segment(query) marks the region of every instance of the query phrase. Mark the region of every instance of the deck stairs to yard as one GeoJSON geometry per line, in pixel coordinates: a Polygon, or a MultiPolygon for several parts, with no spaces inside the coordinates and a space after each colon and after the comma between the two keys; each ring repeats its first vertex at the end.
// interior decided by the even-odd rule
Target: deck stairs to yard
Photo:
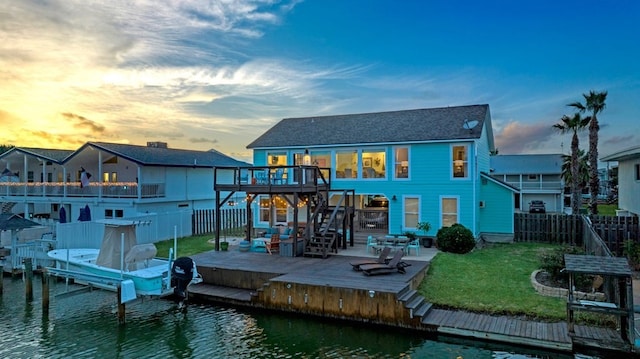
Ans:
{"type": "Polygon", "coordinates": [[[398,300],[403,303],[404,307],[408,310],[408,314],[409,318],[418,318],[422,319],[429,313],[432,307],[432,303],[427,302],[423,296],[418,293],[418,291],[407,286],[405,289],[398,294],[398,300]]]}
{"type": "Polygon", "coordinates": [[[337,253],[338,247],[338,237],[342,235],[340,232],[347,222],[349,218],[349,213],[352,213],[352,209],[346,204],[346,197],[349,191],[343,191],[336,205],[328,205],[327,199],[329,193],[318,193],[314,199],[314,211],[306,226],[307,230],[313,231],[309,237],[305,232],[305,256],[321,256],[325,259],[331,251],[337,253]]]}
{"type": "Polygon", "coordinates": [[[11,213],[11,212],[13,208],[17,203],[15,202],[1,202],[0,205],[0,213],[11,213]]]}

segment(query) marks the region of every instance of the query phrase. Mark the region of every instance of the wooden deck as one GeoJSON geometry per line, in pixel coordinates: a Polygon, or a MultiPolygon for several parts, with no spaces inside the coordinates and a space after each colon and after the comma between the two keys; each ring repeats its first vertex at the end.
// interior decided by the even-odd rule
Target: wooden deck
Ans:
{"type": "Polygon", "coordinates": [[[622,340],[619,333],[612,329],[575,325],[575,336],[570,336],[566,322],[550,323],[515,318],[433,308],[416,290],[428,270],[429,262],[412,260],[407,256],[404,261],[410,264],[406,274],[395,273],[377,276],[367,276],[360,272],[354,271],[349,263],[364,259],[360,257],[334,255],[326,259],[299,257],[285,257],[260,253],[231,251],[227,252],[209,252],[193,256],[204,279],[204,283],[191,287],[190,294],[198,301],[209,301],[326,317],[388,325],[434,333],[571,352],[577,345],[598,350],[605,349],[630,353],[634,349],[622,340]]]}

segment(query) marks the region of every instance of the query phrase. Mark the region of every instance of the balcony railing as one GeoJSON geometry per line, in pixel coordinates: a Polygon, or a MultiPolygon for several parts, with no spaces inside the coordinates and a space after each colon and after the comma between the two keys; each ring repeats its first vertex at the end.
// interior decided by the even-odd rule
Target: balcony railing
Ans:
{"type": "Polygon", "coordinates": [[[148,198],[165,197],[165,183],[147,183],[139,184],[135,182],[109,182],[101,183],[97,182],[91,183],[87,186],[81,186],[80,183],[72,182],[67,183],[61,182],[0,182],[0,196],[28,196],[32,197],[36,196],[53,197],[98,197],[121,198],[138,198],[138,189],[140,186],[140,198],[148,198]]]}
{"type": "Polygon", "coordinates": [[[524,190],[563,190],[564,186],[563,182],[559,181],[553,181],[531,182],[507,181],[508,184],[517,188],[524,190]]]}

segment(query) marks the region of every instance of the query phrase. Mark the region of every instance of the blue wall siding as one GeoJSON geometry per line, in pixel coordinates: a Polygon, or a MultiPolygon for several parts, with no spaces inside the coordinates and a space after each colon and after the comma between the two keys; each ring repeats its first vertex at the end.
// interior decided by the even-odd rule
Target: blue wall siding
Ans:
{"type": "Polygon", "coordinates": [[[512,234],[514,227],[514,215],[513,204],[515,199],[513,191],[492,181],[487,180],[481,185],[482,189],[482,194],[480,200],[485,202],[485,208],[480,208],[479,213],[480,223],[479,232],[498,233],[507,233],[512,234]]]}

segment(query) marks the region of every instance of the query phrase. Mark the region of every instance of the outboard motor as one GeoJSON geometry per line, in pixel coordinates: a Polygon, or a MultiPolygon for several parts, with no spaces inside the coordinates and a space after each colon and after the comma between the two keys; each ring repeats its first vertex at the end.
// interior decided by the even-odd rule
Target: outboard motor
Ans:
{"type": "Polygon", "coordinates": [[[176,302],[181,303],[186,299],[186,293],[187,287],[193,278],[194,276],[194,262],[191,258],[187,257],[180,257],[175,260],[172,265],[171,278],[171,286],[174,287],[174,294],[176,298],[176,302]]]}

